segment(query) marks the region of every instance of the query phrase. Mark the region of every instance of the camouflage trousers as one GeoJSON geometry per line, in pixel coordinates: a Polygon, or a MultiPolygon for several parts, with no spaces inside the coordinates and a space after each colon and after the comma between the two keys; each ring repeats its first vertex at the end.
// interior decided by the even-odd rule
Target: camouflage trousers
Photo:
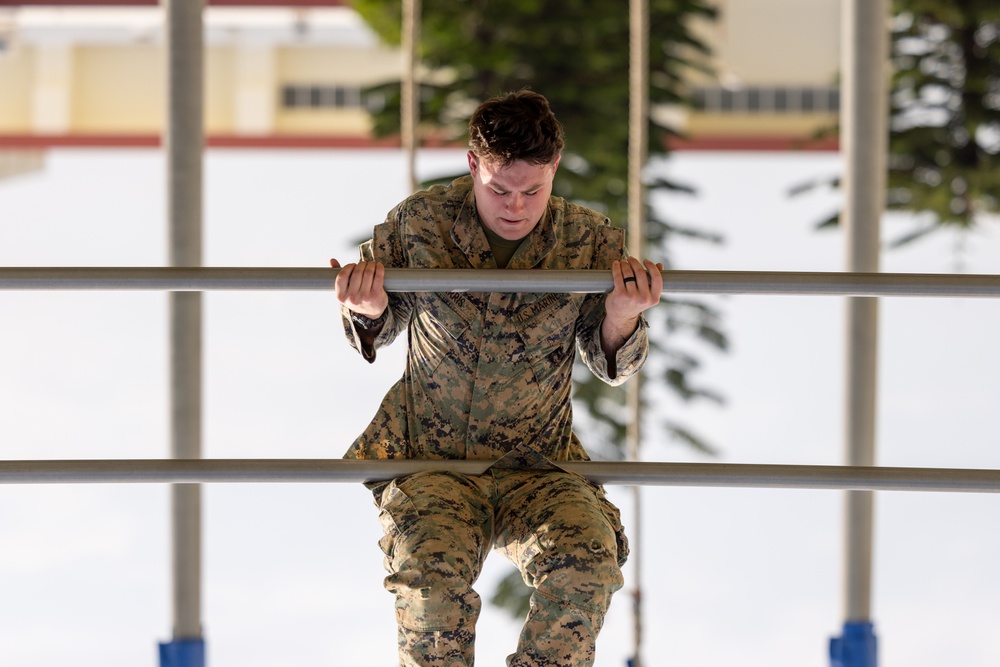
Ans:
{"type": "Polygon", "coordinates": [[[617,509],[605,498],[603,491],[579,476],[559,470],[492,469],[479,477],[445,472],[420,473],[397,480],[381,490],[380,519],[385,533],[380,542],[389,574],[383,584],[395,597],[400,663],[402,667],[473,667],[475,627],[482,603],[473,586],[491,549],[495,548],[520,569],[524,581],[533,588],[530,607],[515,653],[507,657],[507,667],[582,667],[594,664],[595,643],[614,592],[623,586],[621,568],[629,552],[617,509]]]}

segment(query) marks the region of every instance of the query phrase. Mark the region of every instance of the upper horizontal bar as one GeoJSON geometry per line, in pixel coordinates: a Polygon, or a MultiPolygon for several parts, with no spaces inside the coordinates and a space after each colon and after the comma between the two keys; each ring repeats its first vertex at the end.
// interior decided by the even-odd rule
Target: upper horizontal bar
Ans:
{"type": "MultiPolygon", "coordinates": [[[[474,475],[484,473],[493,461],[366,460],[312,459],[234,459],[226,460],[144,459],[138,460],[0,461],[0,484],[79,483],[232,483],[323,482],[358,483],[391,479],[427,470],[448,470],[474,475]]],[[[1000,470],[972,469],[681,463],[631,462],[558,462],[561,468],[584,476],[599,484],[631,485],[891,491],[926,491],[1000,493],[1000,470]]]]}
{"type": "MultiPolygon", "coordinates": [[[[1000,275],[815,272],[684,271],[664,271],[664,293],[693,293],[783,295],[964,297],[1000,297],[1000,275]]],[[[177,291],[241,290],[330,290],[339,269],[328,268],[167,268],[30,267],[26,268],[0,268],[0,290],[154,290],[177,291]]],[[[598,270],[423,269],[386,269],[385,290],[392,292],[499,292],[598,293],[610,291],[613,284],[610,271],[598,270]]]]}

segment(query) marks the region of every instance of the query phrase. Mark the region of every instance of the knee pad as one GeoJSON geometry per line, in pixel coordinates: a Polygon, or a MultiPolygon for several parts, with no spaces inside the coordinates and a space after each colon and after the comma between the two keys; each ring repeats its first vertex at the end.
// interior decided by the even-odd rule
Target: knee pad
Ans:
{"type": "Polygon", "coordinates": [[[386,578],[386,588],[396,594],[395,612],[397,623],[400,627],[417,632],[444,632],[474,627],[480,613],[481,603],[479,595],[470,587],[453,588],[443,585],[420,586],[416,587],[406,586],[401,587],[389,582],[395,577],[391,576],[386,578]]]}
{"type": "Polygon", "coordinates": [[[525,580],[541,595],[552,601],[576,607],[591,613],[603,615],[607,611],[613,594],[623,587],[624,581],[618,561],[618,550],[615,533],[584,529],[566,539],[548,540],[544,535],[537,538],[539,549],[538,554],[532,558],[525,571],[525,580]]]}

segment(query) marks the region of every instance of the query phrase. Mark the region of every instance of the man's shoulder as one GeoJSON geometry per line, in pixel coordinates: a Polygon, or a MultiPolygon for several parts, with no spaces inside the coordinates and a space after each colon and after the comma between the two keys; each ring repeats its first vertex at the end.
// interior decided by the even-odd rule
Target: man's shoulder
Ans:
{"type": "Polygon", "coordinates": [[[456,179],[448,184],[436,184],[410,195],[397,204],[388,216],[387,222],[392,221],[394,226],[399,225],[408,228],[436,227],[443,222],[452,221],[465,204],[472,189],[471,177],[465,176],[456,179]]]}
{"type": "Polygon", "coordinates": [[[565,238],[586,237],[595,236],[600,239],[607,239],[614,243],[618,236],[624,234],[624,230],[612,226],[611,221],[606,214],[591,208],[553,196],[550,202],[550,209],[554,226],[560,230],[560,234],[565,238]]]}
{"type": "Polygon", "coordinates": [[[555,219],[565,224],[577,224],[591,227],[602,226],[610,226],[610,219],[603,213],[583,205],[568,201],[560,197],[553,196],[550,200],[550,208],[553,212],[555,219]]]}
{"type": "Polygon", "coordinates": [[[550,203],[554,231],[564,252],[573,254],[575,263],[588,256],[593,268],[606,268],[614,260],[622,256],[625,239],[624,229],[613,227],[607,215],[594,209],[559,198],[553,197],[550,203]]]}
{"type": "Polygon", "coordinates": [[[443,206],[452,205],[462,205],[473,188],[472,176],[466,175],[457,178],[446,184],[442,183],[436,184],[412,194],[405,201],[417,205],[443,206]]]}

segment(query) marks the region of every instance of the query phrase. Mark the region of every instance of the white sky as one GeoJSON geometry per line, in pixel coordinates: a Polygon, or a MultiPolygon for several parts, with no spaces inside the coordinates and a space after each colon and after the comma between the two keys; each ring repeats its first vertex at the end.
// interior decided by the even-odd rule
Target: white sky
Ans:
{"type": "MultiPolygon", "coordinates": [[[[837,492],[646,488],[643,561],[648,665],[820,667],[827,664],[827,640],[841,631],[841,494],[837,492]]],[[[204,487],[204,623],[210,666],[394,665],[395,643],[391,596],[383,591],[376,511],[361,486],[217,484],[204,487]]],[[[0,664],[33,667],[95,664],[156,666],[156,642],[170,640],[168,487],[157,485],[5,486],[0,486],[0,664]]],[[[164,293],[0,292],[0,457],[13,459],[156,458],[168,456],[166,300],[164,293]]],[[[369,367],[344,342],[332,293],[210,293],[205,296],[204,455],[211,458],[338,457],[370,420],[385,390],[401,374],[401,343],[369,367]]],[[[715,297],[734,345],[728,356],[697,348],[706,368],[700,379],[728,396],[725,409],[663,400],[656,411],[682,421],[715,442],[728,462],[837,464],[842,462],[843,299],[832,297],[715,297]]],[[[883,664],[921,667],[997,665],[1000,657],[994,631],[1000,622],[998,497],[978,494],[882,493],[877,497],[874,615],[883,664]]],[[[353,260],[356,245],[403,195],[403,161],[397,151],[215,151],[206,154],[205,266],[325,266],[329,256],[353,260]]],[[[995,408],[1000,391],[1000,364],[995,353],[1000,307],[995,301],[902,298],[881,300],[878,460],[881,465],[1000,468],[995,408]]],[[[0,181],[0,264],[10,266],[157,266],[165,263],[164,163],[155,150],[54,150],[43,173],[0,181]]],[[[681,269],[837,271],[843,268],[841,235],[814,232],[811,224],[838,205],[836,192],[787,199],[787,188],[803,180],[838,172],[840,158],[831,154],[685,154],[670,159],[669,172],[699,188],[699,196],[666,200],[671,216],[725,233],[725,246],[675,245],[674,266],[681,269]]],[[[884,272],[951,272],[955,264],[950,237],[883,254],[884,272]]],[[[478,666],[499,667],[514,645],[519,624],[487,606],[479,625],[478,666]]],[[[631,646],[630,599],[625,591],[617,596],[599,645],[599,667],[623,667],[631,646]]],[[[968,273],[1000,273],[1000,236],[995,228],[973,240],[963,258],[968,273]]],[[[674,444],[652,440],[644,451],[649,460],[706,460],[674,444]]],[[[462,166],[461,152],[424,155],[424,175],[462,166]]],[[[478,590],[487,598],[508,566],[493,554],[478,590]]],[[[629,528],[635,517],[625,489],[610,488],[629,528]]],[[[898,234],[905,224],[889,219],[885,233],[898,234]]]]}

